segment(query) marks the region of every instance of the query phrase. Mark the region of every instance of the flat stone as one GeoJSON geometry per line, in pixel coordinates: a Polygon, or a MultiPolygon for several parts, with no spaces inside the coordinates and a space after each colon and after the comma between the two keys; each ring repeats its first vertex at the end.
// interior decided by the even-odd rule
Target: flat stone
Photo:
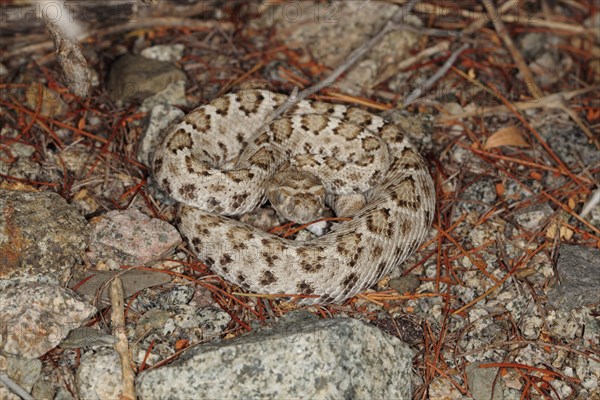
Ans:
{"type": "Polygon", "coordinates": [[[411,379],[412,351],[398,339],[360,321],[346,318],[319,320],[310,314],[292,313],[272,328],[262,328],[254,333],[231,340],[225,340],[190,349],[177,361],[161,368],[142,372],[136,379],[139,399],[196,398],[200,392],[204,398],[233,399],[246,399],[251,398],[270,399],[293,398],[338,399],[370,398],[375,399],[410,399],[412,394],[411,379]]]}
{"type": "Polygon", "coordinates": [[[170,282],[170,276],[157,270],[156,272],[145,270],[130,269],[125,271],[121,270],[109,271],[90,270],[79,273],[70,281],[69,286],[73,288],[77,293],[82,294],[85,298],[90,300],[98,298],[101,302],[109,302],[109,297],[108,293],[109,289],[107,283],[117,275],[123,282],[124,297],[127,298],[140,291],[147,288],[164,284],[170,282]],[[100,288],[102,290],[99,296],[98,295],[100,288]]]}
{"type": "Polygon", "coordinates": [[[389,281],[389,287],[397,291],[401,295],[407,293],[414,292],[419,286],[421,282],[417,276],[413,274],[407,274],[409,275],[398,277],[399,278],[394,278],[389,281]]]}
{"type": "Polygon", "coordinates": [[[185,81],[181,80],[169,83],[166,88],[155,94],[149,97],[145,98],[139,108],[139,112],[148,112],[158,105],[176,105],[186,107],[190,106],[189,105],[186,98],[185,85],[185,81]]]}
{"type": "Polygon", "coordinates": [[[566,311],[592,304],[597,304],[600,300],[600,250],[579,246],[562,244],[561,246],[557,266],[557,272],[560,283],[548,291],[548,300],[551,305],[562,310],[566,311]]]}
{"type": "Polygon", "coordinates": [[[73,329],[64,340],[60,343],[60,347],[64,349],[71,349],[88,348],[112,346],[115,342],[115,338],[113,335],[104,333],[97,329],[90,327],[84,327],[86,326],[73,329]]]}
{"type": "Polygon", "coordinates": [[[496,385],[493,385],[499,368],[478,368],[483,363],[472,363],[466,366],[466,372],[469,388],[474,400],[504,400],[502,385],[501,384],[501,378],[496,379],[496,385]],[[492,387],[494,387],[493,394],[493,398],[492,395],[492,387]]]}
{"type": "Polygon", "coordinates": [[[141,100],[158,93],[165,89],[171,83],[186,79],[185,73],[179,69],[174,64],[167,62],[148,59],[144,57],[127,54],[117,60],[111,67],[108,80],[108,88],[110,97],[114,101],[124,101],[141,100]]]}

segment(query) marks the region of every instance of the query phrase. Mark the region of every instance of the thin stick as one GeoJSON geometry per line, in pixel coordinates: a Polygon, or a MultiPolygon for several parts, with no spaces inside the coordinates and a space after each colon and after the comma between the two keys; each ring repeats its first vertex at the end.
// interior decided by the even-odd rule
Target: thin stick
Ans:
{"type": "Polygon", "coordinates": [[[115,351],[119,354],[121,364],[123,388],[121,394],[121,399],[132,400],[136,400],[136,395],[134,383],[134,373],[131,365],[131,361],[129,355],[129,349],[125,327],[123,289],[122,281],[119,277],[115,277],[111,283],[110,288],[111,308],[112,306],[111,318],[113,335],[116,339],[114,346],[115,351]]]}
{"type": "MultiPolygon", "coordinates": [[[[517,23],[521,25],[537,27],[559,31],[567,32],[573,34],[581,34],[592,33],[594,27],[586,28],[585,26],[547,20],[536,18],[524,18],[518,13],[515,15],[502,12],[495,17],[507,23],[517,23]]],[[[454,17],[459,16],[469,19],[478,19],[482,18],[488,22],[489,18],[488,14],[466,9],[459,9],[455,6],[449,7],[445,7],[440,4],[421,3],[416,6],[416,12],[432,15],[439,17],[449,15],[454,17]]],[[[395,4],[404,4],[406,0],[387,0],[395,4]]],[[[500,10],[504,9],[501,5],[500,10]]],[[[504,8],[507,10],[511,7],[504,8]]]]}
{"type": "Polygon", "coordinates": [[[413,56],[404,59],[394,66],[381,74],[370,86],[372,88],[376,87],[404,69],[406,69],[412,65],[434,55],[439,54],[449,49],[450,41],[441,41],[430,47],[425,49],[413,56]]]}
{"type": "Polygon", "coordinates": [[[592,195],[586,203],[582,209],[580,215],[583,219],[584,218],[591,212],[593,208],[600,204],[600,188],[598,188],[592,195]]]}
{"type": "MultiPolygon", "coordinates": [[[[482,28],[488,23],[490,19],[486,14],[481,15],[469,25],[463,29],[461,33],[466,36],[477,31],[482,28]]],[[[498,9],[501,16],[505,15],[508,10],[515,6],[518,6],[518,1],[509,0],[502,4],[498,9]]]]}
{"type": "MultiPolygon", "coordinates": [[[[567,100],[586,93],[600,90],[600,86],[594,86],[590,87],[552,94],[535,100],[536,101],[525,101],[513,103],[514,107],[519,110],[524,110],[548,107],[555,105],[556,97],[559,96],[567,100]]],[[[483,116],[488,114],[492,114],[510,112],[509,108],[504,105],[496,105],[498,106],[480,107],[463,113],[450,115],[441,115],[436,118],[436,122],[441,123],[474,116],[483,116]]],[[[466,79],[479,86],[482,83],[473,80],[465,74],[460,74],[466,79]]]]}
{"type": "Polygon", "coordinates": [[[403,104],[403,108],[405,108],[411,104],[420,97],[423,93],[431,88],[437,81],[443,77],[452,66],[458,57],[468,46],[465,42],[460,48],[453,52],[440,69],[436,73],[426,80],[426,81],[423,85],[418,87],[408,96],[403,104]]]}
{"type": "Polygon", "coordinates": [[[493,4],[491,0],[481,0],[493,24],[496,31],[509,51],[518,68],[521,73],[526,84],[532,96],[537,99],[544,95],[535,82],[532,74],[523,57],[514,44],[501,18],[499,18],[499,12],[493,4]]]}

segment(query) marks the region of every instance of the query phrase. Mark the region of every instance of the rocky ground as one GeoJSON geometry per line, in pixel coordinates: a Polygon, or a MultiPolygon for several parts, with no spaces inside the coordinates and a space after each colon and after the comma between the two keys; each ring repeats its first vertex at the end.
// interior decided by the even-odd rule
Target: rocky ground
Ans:
{"type": "MultiPolygon", "coordinates": [[[[347,2],[163,2],[153,6],[123,2],[116,6],[73,6],[85,34],[80,47],[90,69],[88,98],[75,96],[64,79],[49,36],[30,6],[15,1],[3,8],[0,83],[0,398],[71,399],[153,398],[486,399],[600,399],[600,132],[600,15],[590,1],[566,1],[519,4],[449,6],[444,3],[420,3],[338,79],[312,97],[366,108],[401,125],[427,160],[436,185],[437,209],[427,242],[404,265],[367,292],[341,305],[300,307],[282,297],[248,294],[218,277],[188,250],[174,225],[176,205],[155,188],[148,165],[165,128],[191,109],[227,92],[256,87],[287,93],[322,81],[356,49],[380,31],[402,1],[363,1],[347,2]]],[[[241,219],[267,230],[284,223],[266,206],[241,219]]]]}

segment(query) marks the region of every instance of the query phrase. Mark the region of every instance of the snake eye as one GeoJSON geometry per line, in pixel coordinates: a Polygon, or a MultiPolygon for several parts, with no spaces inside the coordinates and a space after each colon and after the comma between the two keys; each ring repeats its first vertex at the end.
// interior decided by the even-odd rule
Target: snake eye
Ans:
{"type": "Polygon", "coordinates": [[[292,194],[287,190],[283,188],[280,187],[277,191],[276,193],[275,200],[278,205],[283,204],[286,200],[290,198],[292,194]]]}
{"type": "Polygon", "coordinates": [[[286,197],[287,197],[281,190],[277,195],[277,203],[280,204],[284,203],[286,197]]]}

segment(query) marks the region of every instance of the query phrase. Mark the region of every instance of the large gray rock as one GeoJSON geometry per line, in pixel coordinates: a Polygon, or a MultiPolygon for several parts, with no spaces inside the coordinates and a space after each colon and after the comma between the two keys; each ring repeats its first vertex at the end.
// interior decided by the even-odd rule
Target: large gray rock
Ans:
{"type": "Polygon", "coordinates": [[[263,328],[254,333],[241,337],[191,349],[175,363],[153,370],[144,371],[137,378],[138,395],[140,399],[270,399],[293,398],[328,399],[410,399],[412,394],[411,381],[412,351],[398,339],[360,321],[346,318],[319,320],[312,315],[298,314],[284,319],[273,328],[263,328]]]}
{"type": "Polygon", "coordinates": [[[581,246],[567,245],[561,245],[557,266],[558,277],[560,283],[548,291],[548,299],[550,304],[559,309],[566,311],[590,304],[594,304],[600,302],[600,250],[581,246]]]}
{"type": "Polygon", "coordinates": [[[84,218],[58,194],[50,192],[32,192],[0,190],[0,280],[5,279],[15,281],[38,281],[61,285],[66,284],[72,271],[72,267],[80,262],[82,254],[90,239],[91,229],[84,218]]]}

